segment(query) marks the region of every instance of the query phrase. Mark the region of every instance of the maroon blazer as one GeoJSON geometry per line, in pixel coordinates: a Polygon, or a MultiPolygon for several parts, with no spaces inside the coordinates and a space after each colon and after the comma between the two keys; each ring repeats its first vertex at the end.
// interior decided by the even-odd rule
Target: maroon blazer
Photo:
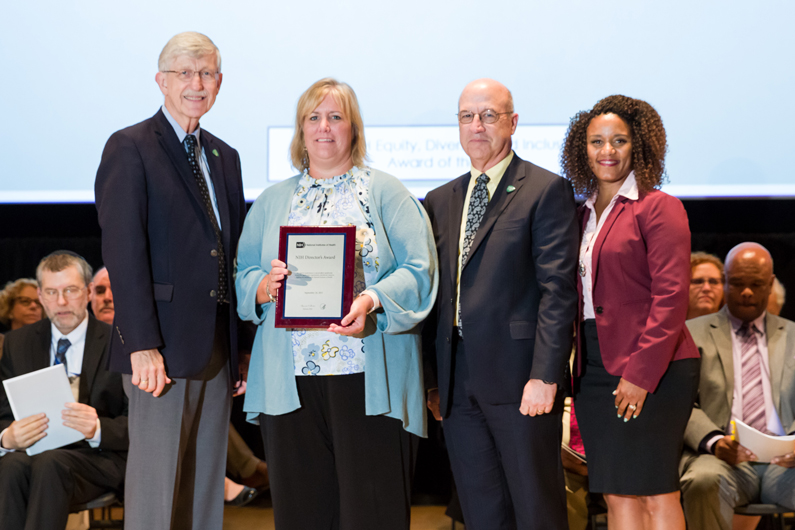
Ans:
{"type": "MultiPolygon", "coordinates": [[[[598,337],[603,362],[607,371],[653,393],[671,361],[700,356],[685,323],[688,308],[690,269],[690,233],[687,215],[680,200],[658,190],[640,193],[638,200],[619,197],[596,239],[593,254],[593,298],[598,337]]],[[[581,341],[578,333],[575,375],[580,375],[582,366],[581,341]]],[[[583,205],[580,209],[582,236],[590,215],[590,209],[583,205]]],[[[579,323],[583,314],[582,279],[578,274],[579,308],[579,323]]]]}

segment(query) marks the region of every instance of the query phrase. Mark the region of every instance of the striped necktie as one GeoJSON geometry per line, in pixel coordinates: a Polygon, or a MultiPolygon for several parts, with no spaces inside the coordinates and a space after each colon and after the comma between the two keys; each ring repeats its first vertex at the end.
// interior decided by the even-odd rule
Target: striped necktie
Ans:
{"type": "Polygon", "coordinates": [[[763,374],[757,340],[758,329],[754,326],[745,322],[737,332],[741,347],[742,379],[742,396],[743,404],[742,409],[743,421],[750,426],[761,432],[767,432],[766,425],[766,415],[764,394],[762,380],[763,374]]]}
{"type": "Polygon", "coordinates": [[[61,338],[58,342],[56,350],[55,359],[55,365],[63,364],[65,368],[67,375],[69,374],[68,369],[67,361],[65,355],[71,344],[69,340],[65,338],[61,338]]]}

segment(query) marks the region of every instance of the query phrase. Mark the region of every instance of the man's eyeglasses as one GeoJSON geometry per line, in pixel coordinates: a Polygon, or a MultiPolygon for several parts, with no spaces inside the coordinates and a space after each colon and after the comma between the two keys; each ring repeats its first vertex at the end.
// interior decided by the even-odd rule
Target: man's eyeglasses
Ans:
{"type": "Polygon", "coordinates": [[[29,307],[32,303],[40,307],[42,306],[39,300],[22,296],[15,298],[15,303],[22,305],[20,306],[29,307]]]}
{"type": "Polygon", "coordinates": [[[491,124],[497,122],[500,118],[501,115],[513,114],[513,111],[500,113],[491,109],[487,109],[482,112],[476,113],[466,110],[460,111],[457,115],[459,122],[463,124],[467,124],[471,123],[476,115],[479,116],[481,122],[485,124],[491,124]]]}
{"type": "Polygon", "coordinates": [[[75,300],[80,298],[82,291],[86,289],[86,287],[81,287],[71,286],[60,291],[56,289],[43,289],[41,292],[44,299],[48,301],[54,301],[58,299],[60,293],[66,300],[75,300]]]}
{"type": "Polygon", "coordinates": [[[193,80],[194,76],[198,74],[202,82],[202,83],[213,84],[217,83],[219,74],[217,71],[205,70],[198,71],[190,70],[181,70],[177,71],[169,70],[164,71],[164,73],[174,73],[181,82],[190,82],[193,80]]]}

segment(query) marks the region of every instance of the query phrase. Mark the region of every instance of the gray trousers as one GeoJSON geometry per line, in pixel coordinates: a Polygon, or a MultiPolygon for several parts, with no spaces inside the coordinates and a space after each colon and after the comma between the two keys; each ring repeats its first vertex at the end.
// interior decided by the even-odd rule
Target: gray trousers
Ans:
{"type": "Polygon", "coordinates": [[[683,495],[685,514],[689,530],[731,530],[734,508],[750,503],[774,503],[795,510],[795,468],[789,469],[776,465],[743,463],[733,467],[712,455],[700,455],[687,463],[680,481],[683,495]]]}
{"type": "Polygon", "coordinates": [[[130,445],[127,462],[125,493],[125,530],[167,530],[198,529],[221,530],[223,522],[224,486],[229,418],[231,411],[231,386],[228,362],[228,337],[216,337],[212,359],[201,375],[194,379],[172,378],[172,382],[158,398],[131,385],[131,375],[123,376],[124,389],[129,399],[129,427],[130,445]]]}

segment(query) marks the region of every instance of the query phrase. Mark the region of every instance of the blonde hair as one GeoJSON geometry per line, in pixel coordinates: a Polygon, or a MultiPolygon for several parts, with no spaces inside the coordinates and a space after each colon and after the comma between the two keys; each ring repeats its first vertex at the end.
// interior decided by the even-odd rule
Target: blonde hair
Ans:
{"type": "Polygon", "coordinates": [[[0,293],[0,321],[5,325],[9,325],[11,320],[11,316],[16,299],[24,288],[29,286],[35,288],[38,286],[34,279],[26,278],[22,278],[15,281],[8,282],[5,287],[0,293]]]}
{"type": "Polygon", "coordinates": [[[724,266],[723,262],[716,256],[712,254],[700,251],[691,253],[690,266],[692,276],[693,269],[699,265],[706,263],[714,265],[719,270],[721,278],[721,282],[725,282],[724,266]]]}
{"type": "Polygon", "coordinates": [[[303,131],[303,124],[305,120],[320,104],[327,95],[331,94],[342,110],[343,118],[349,121],[352,128],[351,155],[353,166],[362,166],[367,159],[363,122],[357,98],[353,90],[348,84],[340,82],[332,78],[325,78],[316,82],[305,91],[299,99],[296,111],[295,132],[290,145],[290,153],[292,165],[301,172],[309,168],[309,162],[303,131]]]}
{"type": "Polygon", "coordinates": [[[179,56],[186,55],[192,58],[198,58],[215,53],[217,62],[217,71],[221,73],[221,55],[219,50],[212,40],[200,33],[196,32],[184,32],[176,35],[170,39],[161,52],[158,61],[158,70],[162,72],[168,70],[172,61],[179,56]]]}

